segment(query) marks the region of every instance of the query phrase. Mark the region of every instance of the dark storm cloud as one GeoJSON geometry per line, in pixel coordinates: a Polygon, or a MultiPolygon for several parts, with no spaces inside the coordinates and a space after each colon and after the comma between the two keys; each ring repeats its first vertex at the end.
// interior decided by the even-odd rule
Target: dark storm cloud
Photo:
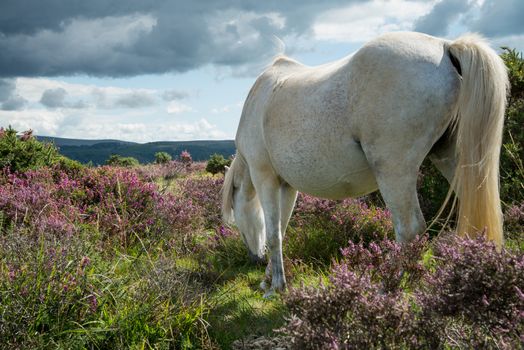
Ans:
{"type": "Polygon", "coordinates": [[[13,95],[1,104],[1,109],[5,111],[15,111],[24,109],[27,105],[28,101],[19,95],[13,95]]]}
{"type": "Polygon", "coordinates": [[[65,107],[65,99],[67,95],[67,91],[62,88],[57,88],[53,89],[49,89],[44,91],[40,100],[40,103],[47,107],[51,109],[65,107]]]}
{"type": "Polygon", "coordinates": [[[510,35],[524,34],[524,1],[520,0],[486,0],[481,9],[481,15],[478,21],[475,21],[472,26],[473,30],[478,31],[490,37],[498,37],[510,35]]]}
{"type": "Polygon", "coordinates": [[[16,88],[16,84],[14,80],[12,79],[0,79],[0,102],[3,102],[7,100],[12,95],[16,88]]]}
{"type": "Polygon", "coordinates": [[[0,109],[6,111],[11,111],[20,110],[25,108],[27,104],[27,100],[22,97],[16,93],[16,83],[14,79],[0,79],[0,109]]]}
{"type": "Polygon", "coordinates": [[[237,66],[256,61],[266,61],[276,52],[272,35],[302,35],[310,32],[315,17],[323,11],[339,6],[346,6],[353,2],[362,2],[367,0],[334,0],[330,1],[304,0],[299,3],[273,0],[264,1],[226,0],[211,1],[123,0],[116,1],[96,0],[3,0],[0,9],[0,77],[29,76],[49,76],[79,74],[87,74],[97,76],[127,76],[168,72],[183,72],[208,64],[237,66]]]}
{"type": "Polygon", "coordinates": [[[425,33],[437,36],[447,34],[450,24],[459,17],[460,14],[466,11],[469,7],[468,0],[443,0],[438,2],[428,14],[418,19],[415,23],[414,30],[425,33]]]}
{"type": "MultiPolygon", "coordinates": [[[[202,0],[198,1],[182,0],[47,0],[1,0],[0,5],[0,77],[33,76],[51,76],[81,74],[113,77],[188,71],[209,64],[231,67],[233,72],[241,72],[251,65],[262,62],[268,62],[278,49],[272,36],[309,35],[317,16],[325,11],[368,0],[332,0],[328,1],[308,0],[298,2],[275,0],[202,0]]],[[[480,9],[480,18],[469,20],[469,28],[492,37],[524,33],[524,0],[486,0],[480,9]]],[[[429,13],[416,22],[415,30],[437,35],[445,34],[454,20],[476,6],[471,0],[441,0],[429,13]]]]}

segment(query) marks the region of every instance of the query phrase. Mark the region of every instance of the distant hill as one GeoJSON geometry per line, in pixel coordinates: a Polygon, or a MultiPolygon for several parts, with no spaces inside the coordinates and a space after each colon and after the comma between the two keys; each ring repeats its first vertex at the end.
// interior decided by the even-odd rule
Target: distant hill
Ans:
{"type": "Polygon", "coordinates": [[[235,148],[234,141],[230,140],[214,141],[166,141],[146,143],[142,144],[138,143],[115,140],[88,140],[61,138],[38,136],[38,140],[55,144],[59,149],[60,153],[72,159],[85,163],[91,162],[95,165],[102,165],[111,155],[116,154],[123,156],[130,156],[136,158],[142,163],[149,163],[154,161],[154,156],[156,152],[167,152],[175,159],[183,150],[187,150],[195,161],[203,161],[208,159],[214,153],[222,154],[225,158],[235,154],[235,148]]]}

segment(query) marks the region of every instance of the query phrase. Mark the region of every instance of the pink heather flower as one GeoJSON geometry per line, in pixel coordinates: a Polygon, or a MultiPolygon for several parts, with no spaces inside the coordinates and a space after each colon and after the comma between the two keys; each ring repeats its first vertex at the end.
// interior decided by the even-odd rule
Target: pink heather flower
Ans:
{"type": "Polygon", "coordinates": [[[185,150],[180,153],[180,159],[182,163],[190,163],[192,162],[192,158],[190,154],[187,150],[185,150]]]}
{"type": "Polygon", "coordinates": [[[83,257],[80,264],[81,264],[81,268],[83,269],[90,264],[90,258],[87,256],[83,256],[83,257]]]}
{"type": "Polygon", "coordinates": [[[9,273],[9,277],[10,281],[13,281],[14,280],[16,276],[16,272],[14,270],[10,270],[9,273]]]}
{"type": "Polygon", "coordinates": [[[90,310],[93,312],[96,312],[98,306],[98,302],[95,294],[91,294],[89,297],[90,310]]]}
{"type": "Polygon", "coordinates": [[[21,141],[26,141],[32,138],[33,136],[33,130],[31,129],[28,130],[23,132],[23,134],[20,138],[21,141]]]}

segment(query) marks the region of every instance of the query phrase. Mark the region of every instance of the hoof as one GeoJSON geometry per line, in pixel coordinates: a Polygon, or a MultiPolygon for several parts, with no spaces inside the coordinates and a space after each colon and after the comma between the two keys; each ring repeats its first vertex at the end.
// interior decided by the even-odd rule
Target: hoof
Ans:
{"type": "Polygon", "coordinates": [[[271,289],[266,292],[265,293],[263,296],[264,299],[269,300],[275,298],[278,294],[275,290],[271,288],[271,289]]]}
{"type": "Polygon", "coordinates": [[[265,292],[269,290],[269,289],[268,285],[266,281],[262,281],[259,286],[261,290],[265,292]]]}

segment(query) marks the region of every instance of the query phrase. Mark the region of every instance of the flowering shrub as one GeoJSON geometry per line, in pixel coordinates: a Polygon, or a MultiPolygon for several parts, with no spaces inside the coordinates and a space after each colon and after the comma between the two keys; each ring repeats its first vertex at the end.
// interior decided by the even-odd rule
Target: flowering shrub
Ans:
{"type": "Polygon", "coordinates": [[[524,239],[524,202],[519,205],[513,205],[505,211],[504,220],[504,224],[507,236],[513,238],[517,238],[524,239]]]}
{"type": "Polygon", "coordinates": [[[42,235],[38,242],[33,241],[29,236],[14,234],[0,238],[0,290],[1,294],[0,313],[0,337],[5,348],[38,348],[49,347],[51,339],[50,334],[54,335],[52,341],[55,345],[62,338],[68,337],[64,331],[80,324],[84,324],[95,319],[99,307],[98,298],[100,291],[93,273],[91,259],[86,253],[90,250],[77,238],[63,239],[59,242],[48,236],[42,235]]]}
{"type": "Polygon", "coordinates": [[[160,164],[153,164],[143,165],[139,167],[135,168],[135,170],[143,180],[151,182],[161,179],[167,180],[171,180],[186,176],[190,174],[202,171],[203,167],[205,164],[201,162],[193,162],[189,164],[182,163],[181,161],[175,160],[160,164]]]}
{"type": "Polygon", "coordinates": [[[497,252],[494,245],[481,240],[469,240],[456,238],[449,240],[441,240],[435,244],[433,257],[424,266],[421,262],[423,249],[426,245],[423,239],[402,247],[397,243],[385,241],[368,247],[352,244],[345,250],[342,262],[334,265],[329,282],[317,288],[303,287],[291,290],[284,299],[292,314],[287,324],[279,331],[291,337],[292,347],[298,349],[348,349],[353,348],[380,349],[469,347],[476,348],[517,348],[523,342],[524,322],[524,255],[511,253],[507,251],[497,252]]]}
{"type": "Polygon", "coordinates": [[[142,181],[135,172],[121,168],[102,167],[94,169],[87,169],[73,177],[62,171],[45,168],[20,174],[6,173],[0,180],[0,208],[3,224],[27,229],[36,234],[46,232],[61,235],[73,235],[85,224],[99,232],[106,238],[119,240],[123,245],[135,239],[135,235],[146,236],[156,236],[189,231],[199,225],[199,216],[190,198],[176,197],[170,194],[161,194],[155,184],[142,181]]]}
{"type": "Polygon", "coordinates": [[[286,237],[284,250],[287,256],[294,258],[303,258],[328,262],[333,258],[340,254],[340,248],[347,244],[349,240],[356,242],[363,242],[368,243],[375,240],[380,240],[386,237],[394,237],[394,233],[391,220],[391,216],[388,210],[369,205],[359,199],[347,199],[340,201],[335,201],[317,198],[303,194],[299,194],[294,212],[290,220],[290,226],[286,237]]]}
{"type": "Polygon", "coordinates": [[[179,156],[180,162],[184,163],[184,164],[188,165],[192,163],[192,158],[190,153],[186,150],[185,150],[181,152],[179,156]]]}
{"type": "Polygon", "coordinates": [[[422,307],[422,318],[428,326],[424,329],[433,331],[431,325],[439,329],[446,318],[455,318],[475,331],[471,335],[465,334],[466,340],[458,339],[456,343],[476,344],[475,348],[491,346],[483,333],[487,330],[494,339],[508,345],[519,340],[519,335],[524,337],[524,253],[514,254],[503,249],[500,253],[496,251],[495,245],[482,239],[474,240],[452,237],[449,242],[442,240],[434,245],[434,258],[437,262],[437,267],[434,273],[426,274],[425,282],[415,294],[419,303],[422,307]]]}
{"type": "Polygon", "coordinates": [[[190,178],[182,179],[179,183],[179,197],[188,200],[192,200],[195,205],[199,208],[199,214],[203,217],[206,228],[217,229],[222,225],[221,212],[221,201],[220,192],[223,182],[223,178],[204,177],[202,178],[190,178]]]}

